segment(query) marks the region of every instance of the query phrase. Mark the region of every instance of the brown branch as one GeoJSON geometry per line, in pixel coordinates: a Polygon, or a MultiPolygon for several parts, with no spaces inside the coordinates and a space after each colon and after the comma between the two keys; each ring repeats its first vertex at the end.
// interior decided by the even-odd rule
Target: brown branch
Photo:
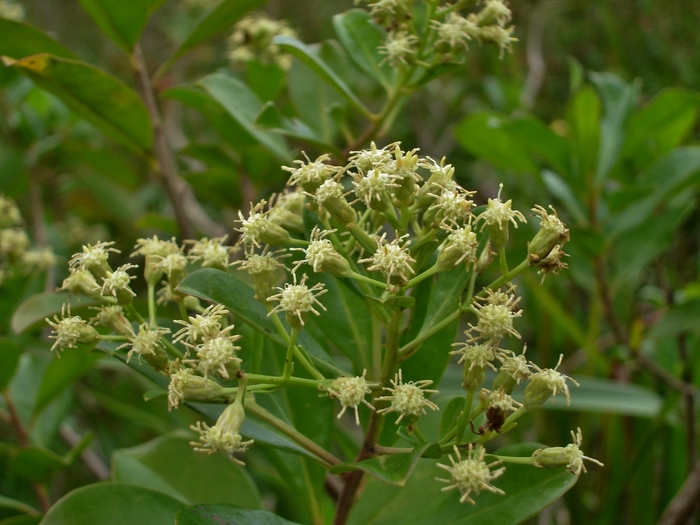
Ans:
{"type": "Polygon", "coordinates": [[[682,487],[667,507],[656,525],[680,525],[685,524],[696,506],[700,497],[700,463],[699,461],[686,479],[682,487]]]}
{"type": "MultiPolygon", "coordinates": [[[[30,446],[29,436],[26,431],[9,391],[5,390],[3,395],[10,417],[11,423],[15,430],[20,447],[25,448],[30,446]]],[[[46,492],[44,485],[35,481],[32,485],[34,493],[41,510],[45,513],[50,509],[51,503],[46,492]]]]}
{"type": "Polygon", "coordinates": [[[195,237],[195,232],[184,206],[186,193],[189,188],[178,176],[175,163],[167,141],[163,124],[150,80],[142,51],[138,43],[133,50],[133,62],[138,90],[146,106],[152,125],[154,137],[153,151],[158,167],[158,171],[168,197],[171,203],[180,232],[183,238],[191,239],[195,237]]]}

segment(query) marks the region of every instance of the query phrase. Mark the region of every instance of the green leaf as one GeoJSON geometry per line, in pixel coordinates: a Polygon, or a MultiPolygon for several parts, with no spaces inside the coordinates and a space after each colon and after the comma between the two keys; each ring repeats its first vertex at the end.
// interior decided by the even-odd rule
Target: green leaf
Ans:
{"type": "Polygon", "coordinates": [[[576,195],[569,184],[561,177],[557,174],[548,170],[543,170],[541,174],[544,183],[550,193],[561,201],[566,207],[567,212],[580,224],[585,224],[587,221],[585,208],[576,195]]]}
{"type": "Polygon", "coordinates": [[[83,7],[107,36],[121,47],[127,51],[131,51],[139,39],[146,25],[151,14],[163,4],[165,0],[79,0],[83,7]]]}
{"type": "Polygon", "coordinates": [[[224,73],[214,73],[203,78],[198,82],[228,113],[244,129],[278,158],[282,162],[290,162],[293,156],[281,138],[259,127],[255,123],[258,115],[264,106],[259,98],[250,89],[247,85],[235,78],[224,73]]]}
{"type": "Polygon", "coordinates": [[[336,33],[351,59],[364,71],[380,83],[386,91],[390,91],[395,82],[395,70],[390,67],[379,52],[378,48],[385,43],[387,32],[379,26],[367,11],[360,9],[353,9],[333,16],[333,23],[336,33]],[[384,61],[381,67],[379,64],[384,61]]]}
{"type": "Polygon", "coordinates": [[[644,148],[649,148],[655,156],[666,153],[678,145],[691,129],[696,121],[700,102],[700,95],[696,92],[674,88],[668,88],[657,94],[646,107],[631,115],[628,121],[626,137],[622,150],[622,156],[628,156],[641,165],[638,158],[644,148]]]}
{"type": "MultiPolygon", "coordinates": [[[[450,400],[442,412],[442,416],[440,422],[439,436],[441,438],[457,425],[458,420],[461,413],[465,408],[465,396],[456,396],[450,400]]],[[[471,410],[471,407],[467,407],[468,410],[471,410]]]]}
{"type": "Polygon", "coordinates": [[[92,369],[96,361],[102,357],[101,353],[82,347],[64,350],[59,358],[52,360],[43,376],[37,395],[34,407],[34,415],[38,414],[62,392],[80,378],[92,369]]]}
{"type": "Polygon", "coordinates": [[[352,105],[359,111],[368,117],[372,116],[371,111],[365,107],[361,100],[356,96],[339,76],[308,46],[296,39],[285,35],[278,35],[273,40],[273,44],[279,45],[282,49],[294,55],[310,68],[321,78],[337,91],[352,105]]]}
{"type": "Polygon", "coordinates": [[[67,58],[75,58],[75,55],[61,44],[49,36],[39,29],[23,22],[0,18],[0,56],[6,56],[17,59],[41,53],[49,53],[56,56],[67,58]]]}
{"type": "Polygon", "coordinates": [[[0,525],[39,525],[43,516],[38,516],[18,515],[20,516],[15,516],[1,520],[0,521],[0,525]]]}
{"type": "Polygon", "coordinates": [[[494,112],[479,112],[468,116],[459,123],[454,132],[457,139],[460,144],[478,158],[484,159],[501,168],[514,170],[519,172],[536,173],[538,168],[529,155],[513,138],[507,131],[508,120],[505,115],[494,112]]]}
{"type": "Polygon", "coordinates": [[[327,339],[336,349],[352,360],[355,373],[361,374],[364,369],[372,371],[372,320],[370,312],[363,298],[347,284],[327,274],[321,274],[316,280],[324,282],[330,293],[323,296],[323,303],[327,310],[321,317],[310,317],[307,321],[307,328],[316,341],[322,342],[327,339]]]}
{"type": "Polygon", "coordinates": [[[223,503],[252,508],[260,508],[260,496],[251,478],[245,469],[220,455],[208,455],[195,452],[190,444],[191,436],[170,434],[135,447],[116,450],[112,456],[112,479],[161,492],[187,504],[223,503]]]}
{"type": "Polygon", "coordinates": [[[9,468],[12,472],[26,480],[33,482],[44,482],[51,476],[67,467],[68,463],[62,458],[50,450],[40,447],[29,446],[21,449],[11,457],[9,468]]]}
{"type": "Polygon", "coordinates": [[[607,177],[611,169],[617,160],[625,137],[624,128],[627,117],[637,102],[642,83],[638,80],[626,85],[618,76],[605,73],[591,73],[590,76],[592,81],[596,86],[601,94],[605,111],[600,124],[600,147],[596,173],[596,180],[599,184],[607,177]]]}
{"type": "Polygon", "coordinates": [[[297,525],[270,512],[240,508],[229,505],[196,505],[181,510],[176,517],[175,525],[297,525]]]}
{"type": "Polygon", "coordinates": [[[573,174],[580,183],[595,176],[600,142],[600,123],[601,103],[596,91],[590,86],[584,86],[576,92],[569,104],[567,116],[570,132],[570,139],[577,170],[573,174]]]}
{"type": "Polygon", "coordinates": [[[425,443],[420,447],[416,447],[409,453],[403,453],[380,456],[356,463],[350,463],[331,467],[330,472],[334,474],[356,470],[361,470],[373,476],[377,479],[385,483],[403,487],[416,466],[420,458],[428,449],[438,447],[439,451],[439,445],[435,443],[425,443]]]}
{"type": "Polygon", "coordinates": [[[0,508],[7,508],[16,510],[24,513],[35,516],[40,515],[40,512],[36,509],[25,503],[2,495],[0,495],[0,508]]]}
{"type": "MultiPolygon", "coordinates": [[[[11,327],[14,333],[19,334],[40,322],[44,322],[45,318],[60,315],[63,305],[68,302],[69,294],[66,290],[57,292],[48,292],[32,295],[22,302],[12,315],[11,323],[11,327]]],[[[73,296],[71,299],[71,311],[72,315],[76,315],[84,308],[97,304],[97,301],[88,298],[83,296],[73,296]]]]}
{"type": "Polygon", "coordinates": [[[6,66],[15,68],[31,79],[36,85],[56,96],[71,109],[94,125],[109,137],[140,153],[150,149],[153,139],[151,124],[147,110],[137,93],[121,81],[98,68],[83,62],[42,53],[18,60],[3,59],[6,66]]]}
{"type": "Polygon", "coordinates": [[[699,327],[698,320],[700,317],[700,299],[696,299],[680,304],[673,304],[670,308],[665,311],[661,320],[652,327],[647,335],[650,339],[669,340],[675,337],[682,332],[691,330],[696,332],[699,327]]]}
{"type": "MultiPolygon", "coordinates": [[[[177,288],[181,292],[224,305],[236,316],[244,322],[283,346],[287,346],[279,336],[263,305],[255,299],[255,293],[253,289],[230,274],[218,270],[208,269],[201,269],[187,276],[177,288]]],[[[298,335],[298,341],[310,355],[316,364],[337,375],[347,375],[336,366],[326,352],[311,338],[307,332],[303,331],[298,335]]]]}
{"type": "Polygon", "coordinates": [[[164,494],[141,487],[115,482],[102,482],[85,486],[72,491],[54,504],[44,517],[41,525],[172,525],[179,510],[185,507],[182,503],[164,494]]]}
{"type": "Polygon", "coordinates": [[[216,34],[227,29],[243,16],[247,12],[265,3],[266,0],[222,0],[218,5],[208,12],[198,21],[193,29],[185,39],[179,46],[171,58],[166,63],[169,64],[203,41],[216,34]]]}
{"type": "MultiPolygon", "coordinates": [[[[547,470],[525,465],[507,464],[505,473],[494,482],[495,486],[505,491],[505,496],[484,491],[477,495],[472,493],[477,505],[459,504],[459,491],[441,491],[447,484],[436,482],[435,477],[445,479],[450,475],[437,467],[435,460],[421,460],[414,473],[404,487],[390,486],[372,478],[368,481],[363,496],[351,512],[349,525],[423,525],[427,523],[438,523],[442,525],[516,525],[535,515],[561,496],[574,485],[578,478],[564,469],[547,470]]],[[[498,451],[498,455],[528,456],[541,445],[523,444],[510,451],[505,449],[498,451]]]]}
{"type": "Polygon", "coordinates": [[[539,159],[562,175],[567,175],[570,171],[570,161],[569,150],[566,140],[538,119],[531,117],[513,118],[505,123],[505,128],[507,132],[520,146],[522,150],[539,159]]]}
{"type": "Polygon", "coordinates": [[[19,359],[22,351],[17,343],[5,337],[0,337],[0,391],[4,390],[12,378],[19,363],[19,359]]]}
{"type": "Polygon", "coordinates": [[[642,223],[653,215],[655,208],[695,181],[697,175],[700,168],[700,146],[689,146],[676,149],[660,158],[645,170],[639,174],[636,180],[636,185],[652,187],[655,189],[650,196],[627,207],[612,221],[612,227],[611,238],[616,238],[642,223]]]}

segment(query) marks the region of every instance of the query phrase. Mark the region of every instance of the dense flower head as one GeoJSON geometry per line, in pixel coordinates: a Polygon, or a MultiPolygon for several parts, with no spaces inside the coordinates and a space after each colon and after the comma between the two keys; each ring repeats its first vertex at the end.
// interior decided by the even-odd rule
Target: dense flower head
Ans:
{"type": "Polygon", "coordinates": [[[291,167],[283,166],[282,169],[292,174],[287,183],[288,186],[296,185],[301,186],[306,192],[313,193],[324,182],[333,177],[343,169],[326,163],[330,160],[330,155],[324,154],[318,157],[315,161],[311,161],[304,152],[307,161],[297,160],[293,161],[300,165],[297,167],[291,167]]]}
{"type": "Polygon", "coordinates": [[[469,324],[472,335],[470,341],[480,338],[486,341],[491,341],[495,346],[504,337],[508,335],[520,338],[520,334],[515,329],[513,325],[513,319],[523,314],[517,307],[519,300],[513,293],[515,287],[511,287],[506,292],[487,290],[487,295],[482,304],[476,299],[472,303],[477,315],[477,326],[469,324]]]}
{"type": "Polygon", "coordinates": [[[90,319],[90,324],[108,327],[117,334],[133,337],[134,333],[133,327],[124,314],[123,308],[119,305],[105,305],[107,306],[91,307],[97,311],[97,314],[90,319]]]}
{"type": "Polygon", "coordinates": [[[0,193],[0,228],[5,228],[17,226],[22,223],[22,217],[19,209],[14,201],[0,193]]]}
{"type": "Polygon", "coordinates": [[[584,455],[580,448],[582,441],[582,436],[581,429],[577,427],[577,433],[571,431],[572,441],[574,441],[565,447],[552,447],[536,450],[532,455],[534,465],[539,468],[556,468],[564,466],[574,475],[579,475],[583,472],[587,472],[584,464],[584,460],[592,462],[600,466],[604,466],[601,462],[595,459],[584,455]]]}
{"type": "Polygon", "coordinates": [[[14,259],[20,258],[28,248],[30,243],[29,238],[25,230],[21,228],[7,228],[5,229],[0,229],[0,256],[5,256],[14,259]]]}
{"type": "Polygon", "coordinates": [[[228,309],[220,304],[213,304],[208,307],[200,314],[189,316],[187,320],[174,320],[174,323],[184,326],[174,334],[173,342],[177,343],[182,341],[186,346],[193,347],[198,344],[218,336],[222,331],[222,326],[221,321],[229,315],[228,309]]]}
{"type": "Polygon", "coordinates": [[[252,275],[275,272],[279,268],[284,268],[284,266],[276,256],[280,252],[271,252],[268,247],[265,247],[261,253],[250,252],[246,254],[246,259],[234,262],[233,264],[252,275]]]}
{"type": "Polygon", "coordinates": [[[511,352],[503,352],[497,353],[496,358],[501,361],[500,373],[508,376],[509,380],[513,382],[514,386],[519,384],[521,380],[525,381],[529,380],[532,374],[529,364],[525,356],[527,348],[525,346],[522,354],[516,355],[511,352]]]}
{"type": "Polygon", "coordinates": [[[296,33],[286,21],[273,19],[262,13],[256,13],[243,18],[235,24],[233,32],[228,41],[228,58],[235,64],[243,64],[257,59],[262,62],[268,64],[274,63],[287,70],[291,65],[291,57],[287,54],[282,52],[279,46],[272,43],[273,38],[278,35],[296,37],[296,33]]]}
{"type": "Polygon", "coordinates": [[[211,371],[224,378],[229,378],[229,372],[227,368],[231,365],[237,366],[243,361],[235,354],[241,348],[233,343],[242,337],[239,335],[228,335],[227,331],[233,327],[228,328],[212,338],[208,338],[194,348],[197,358],[196,366],[206,379],[211,371]]]}
{"type": "Polygon", "coordinates": [[[391,197],[391,189],[400,187],[396,182],[397,176],[388,173],[382,172],[378,167],[369,171],[364,175],[357,173],[352,173],[353,178],[354,192],[358,200],[364,203],[367,207],[384,209],[390,205],[391,197]]]}
{"type": "Polygon", "coordinates": [[[575,380],[557,371],[563,359],[562,353],[557,364],[553,369],[542,369],[531,361],[530,366],[535,369],[525,390],[523,402],[527,408],[535,408],[540,406],[550,397],[562,392],[566,398],[567,406],[570,402],[570,394],[568,386],[566,382],[568,380],[577,386],[580,386],[575,380]]]}
{"type": "Polygon", "coordinates": [[[397,279],[401,286],[408,281],[410,275],[416,274],[411,264],[417,262],[411,257],[408,246],[411,242],[407,240],[402,243],[407,236],[395,238],[391,243],[386,240],[386,232],[379,239],[377,243],[377,250],[371,257],[359,260],[360,263],[370,263],[367,270],[380,272],[386,277],[387,288],[391,288],[397,279]]]}
{"type": "Polygon", "coordinates": [[[169,240],[161,240],[155,235],[151,238],[142,238],[138,239],[131,256],[141,255],[145,257],[152,256],[163,258],[169,255],[181,252],[180,246],[175,241],[175,237],[168,241],[169,240]]]}
{"type": "Polygon", "coordinates": [[[48,337],[55,340],[51,348],[52,352],[57,349],[62,350],[68,348],[76,348],[77,343],[90,344],[99,340],[99,335],[94,328],[79,316],[71,316],[69,307],[64,304],[61,311],[61,318],[54,316],[53,322],[48,318],[44,320],[53,328],[53,333],[48,337]]]}
{"type": "Polygon", "coordinates": [[[377,148],[376,144],[373,140],[368,149],[352,151],[349,159],[348,166],[356,168],[363,172],[370,172],[368,171],[387,165],[392,159],[392,154],[399,145],[398,142],[392,143],[382,148],[377,148]]]}
{"type": "Polygon", "coordinates": [[[477,221],[483,221],[482,228],[489,227],[492,229],[497,228],[500,230],[507,230],[509,223],[512,223],[517,229],[518,225],[516,219],[521,222],[526,222],[525,218],[521,212],[512,209],[512,200],[503,202],[500,197],[503,187],[502,183],[499,187],[498,197],[495,199],[488,199],[487,209],[477,217],[477,221]]]}
{"type": "Polygon", "coordinates": [[[384,387],[384,390],[391,392],[391,395],[378,397],[377,400],[381,400],[390,401],[390,406],[377,411],[377,413],[386,413],[395,412],[399,414],[396,424],[399,424],[404,417],[416,418],[426,413],[425,408],[427,407],[433,410],[439,410],[438,406],[425,397],[425,393],[436,393],[439,391],[424,388],[433,384],[432,380],[411,381],[407,383],[403,382],[401,369],[399,370],[394,379],[390,380],[392,387],[384,387]]]}
{"type": "Polygon", "coordinates": [[[305,248],[292,248],[293,251],[302,251],[306,258],[297,261],[292,271],[295,272],[302,264],[309,264],[315,273],[327,271],[335,275],[341,275],[345,273],[349,270],[349,265],[345,259],[339,254],[327,236],[338,230],[331,230],[321,231],[317,225],[311,230],[309,245],[305,248]]]}
{"type": "Polygon", "coordinates": [[[58,290],[65,290],[74,295],[81,293],[88,296],[95,298],[100,295],[97,292],[100,288],[94,276],[87,270],[79,267],[77,268],[72,268],[68,277],[64,278],[62,285],[58,290]]]}
{"type": "Polygon", "coordinates": [[[108,272],[102,283],[101,292],[103,296],[112,296],[118,298],[123,294],[123,295],[135,297],[136,293],[131,289],[130,284],[131,280],[137,278],[128,274],[128,270],[138,268],[138,266],[131,264],[125,264],[111,272],[108,272]]]}
{"type": "Polygon", "coordinates": [[[189,259],[193,261],[200,261],[202,268],[214,268],[224,270],[230,265],[229,258],[231,248],[225,245],[227,236],[210,239],[206,237],[194,242],[188,253],[189,259]]]}
{"type": "Polygon", "coordinates": [[[472,231],[471,225],[460,226],[455,222],[451,222],[445,221],[440,227],[448,232],[446,240],[440,247],[439,262],[445,265],[448,270],[464,262],[469,266],[473,264],[476,260],[478,245],[478,239],[476,233],[472,231]]]}
{"type": "Polygon", "coordinates": [[[499,461],[488,464],[484,460],[486,451],[483,446],[476,445],[476,449],[470,442],[466,459],[462,459],[459,449],[455,445],[454,450],[457,461],[450,455],[451,466],[438,463],[437,466],[445,470],[451,475],[450,479],[435,478],[438,481],[451,484],[441,489],[444,491],[457,490],[461,493],[460,503],[467,502],[475,504],[471,496],[472,493],[479,494],[483,489],[498,494],[504,494],[504,491],[494,486],[491,482],[501,476],[505,471],[504,467],[492,471],[491,468],[501,463],[499,461]]]}
{"type": "Polygon", "coordinates": [[[26,272],[37,271],[45,271],[55,266],[59,259],[50,247],[42,247],[40,248],[31,248],[22,253],[21,258],[21,264],[23,265],[26,272]]]}
{"type": "Polygon", "coordinates": [[[94,246],[90,244],[83,245],[81,253],[74,254],[69,263],[70,268],[82,268],[94,273],[96,277],[103,276],[104,270],[109,270],[108,259],[110,253],[120,253],[120,251],[112,247],[116,243],[112,242],[97,242],[94,246]]]}
{"type": "Polygon", "coordinates": [[[449,188],[445,188],[437,194],[431,194],[435,199],[434,204],[430,206],[429,211],[435,210],[435,217],[438,222],[442,223],[443,221],[452,222],[468,222],[471,218],[471,212],[474,202],[469,199],[475,192],[467,191],[455,184],[449,188]]]}
{"type": "Polygon", "coordinates": [[[513,32],[514,28],[512,27],[505,28],[498,25],[490,25],[479,29],[479,39],[481,42],[493,44],[500,48],[499,58],[503,57],[505,51],[512,51],[512,42],[517,41],[517,39],[511,36],[513,32]]]}
{"type": "Polygon", "coordinates": [[[364,399],[366,394],[372,393],[365,378],[366,369],[362,376],[348,377],[342,376],[334,380],[328,388],[329,395],[338,399],[341,404],[342,408],[337,417],[340,418],[348,408],[354,408],[356,425],[360,425],[358,408],[361,402],[374,411],[374,407],[364,399]]]}
{"type": "Polygon", "coordinates": [[[418,37],[405,31],[394,31],[389,34],[384,44],[379,47],[379,52],[387,56],[382,62],[388,62],[393,67],[398,67],[412,64],[416,57],[416,45],[418,41],[418,37]]]}
{"type": "Polygon", "coordinates": [[[127,354],[127,363],[135,353],[140,357],[150,355],[155,356],[158,350],[162,350],[164,346],[161,339],[165,335],[170,333],[169,329],[163,327],[153,326],[145,322],[139,326],[139,332],[129,337],[129,342],[118,348],[131,347],[127,354]]]}
{"type": "Polygon", "coordinates": [[[244,407],[236,401],[226,407],[214,426],[210,426],[202,422],[198,422],[189,428],[199,433],[198,441],[191,443],[196,451],[212,454],[217,452],[221,452],[240,465],[245,463],[234,457],[234,453],[243,452],[252,444],[253,440],[244,441],[240,433],[240,428],[245,418],[244,407]]]}
{"type": "Polygon", "coordinates": [[[318,283],[309,288],[305,283],[308,277],[305,273],[297,284],[296,273],[293,273],[293,284],[285,283],[283,288],[278,287],[279,293],[267,298],[268,301],[278,301],[279,303],[276,307],[271,310],[270,314],[281,311],[285,312],[287,321],[294,324],[298,329],[304,326],[307,313],[311,312],[318,316],[320,313],[313,307],[316,305],[320,306],[323,310],[327,309],[319,302],[317,298],[328,291],[323,283],[318,283]]]}
{"type": "Polygon", "coordinates": [[[439,49],[446,47],[446,50],[452,50],[461,48],[468,49],[468,42],[478,36],[479,29],[477,23],[471,18],[466,18],[457,12],[452,11],[447,16],[444,22],[433,20],[430,25],[437,31],[438,39],[435,46],[439,49]]]}
{"type": "Polygon", "coordinates": [[[468,370],[475,368],[483,368],[488,367],[496,371],[496,367],[492,364],[498,353],[492,346],[487,344],[481,344],[475,345],[464,342],[459,342],[452,345],[459,348],[449,353],[456,355],[461,355],[458,364],[464,363],[468,370]]]}
{"type": "Polygon", "coordinates": [[[491,392],[485,389],[484,392],[488,394],[487,403],[488,407],[494,407],[504,413],[517,410],[522,404],[516,401],[502,388],[498,388],[491,392]]]}

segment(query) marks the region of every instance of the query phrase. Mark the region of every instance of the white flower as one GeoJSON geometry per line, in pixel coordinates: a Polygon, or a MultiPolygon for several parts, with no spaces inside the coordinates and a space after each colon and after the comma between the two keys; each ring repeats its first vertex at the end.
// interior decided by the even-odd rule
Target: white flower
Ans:
{"type": "Polygon", "coordinates": [[[297,285],[296,274],[293,274],[294,284],[285,283],[284,288],[278,287],[279,293],[267,298],[268,301],[278,301],[279,303],[268,315],[281,311],[285,312],[287,321],[298,329],[304,326],[305,319],[309,311],[318,316],[320,313],[313,307],[318,304],[325,312],[326,308],[318,301],[317,297],[327,292],[323,283],[318,283],[311,287],[306,286],[307,275],[305,273],[300,281],[297,285]]]}
{"type": "Polygon", "coordinates": [[[522,315],[522,311],[517,308],[519,300],[512,292],[515,287],[511,287],[505,292],[487,290],[487,298],[481,299],[486,304],[480,304],[476,300],[472,303],[477,315],[477,326],[470,324],[470,332],[478,334],[471,337],[470,342],[480,338],[491,342],[495,346],[507,334],[518,338],[522,337],[513,326],[513,319],[522,315]]]}
{"type": "Polygon", "coordinates": [[[534,465],[539,468],[556,468],[564,466],[574,475],[579,475],[583,472],[587,472],[584,464],[584,460],[590,461],[600,466],[604,466],[601,462],[597,460],[584,455],[580,448],[582,441],[581,429],[577,427],[577,433],[571,432],[573,442],[565,447],[552,447],[536,450],[532,455],[534,465]]]}
{"type": "Polygon", "coordinates": [[[50,247],[44,247],[26,250],[21,256],[21,261],[24,266],[25,264],[25,270],[29,272],[33,270],[44,271],[49,269],[56,265],[58,258],[50,247]]]}
{"type": "Polygon", "coordinates": [[[392,160],[392,153],[400,143],[392,143],[381,149],[377,148],[375,142],[372,141],[369,149],[354,151],[351,152],[348,165],[356,167],[362,171],[366,172],[384,165],[392,160]]]}
{"type": "Polygon", "coordinates": [[[230,265],[229,256],[231,248],[224,245],[227,235],[222,237],[209,239],[205,237],[195,242],[188,253],[188,257],[193,261],[201,261],[202,268],[215,268],[224,270],[230,265]]]}
{"type": "Polygon", "coordinates": [[[454,355],[459,353],[460,357],[458,364],[465,362],[469,364],[467,370],[470,370],[475,367],[484,369],[487,366],[496,371],[496,367],[492,363],[496,356],[496,353],[491,345],[484,344],[476,345],[461,342],[452,344],[452,346],[461,346],[463,347],[449,353],[454,355]]]}
{"type": "Polygon", "coordinates": [[[467,265],[470,265],[476,261],[478,242],[477,235],[472,230],[470,224],[460,228],[455,221],[444,223],[440,227],[449,232],[446,240],[444,244],[440,246],[440,259],[448,266],[456,266],[466,261],[467,265]]]}
{"type": "Polygon", "coordinates": [[[391,200],[390,189],[400,187],[395,181],[398,177],[394,175],[383,172],[378,168],[370,170],[365,176],[355,173],[352,174],[353,178],[354,192],[357,198],[368,207],[376,206],[378,202],[383,205],[388,206],[391,200]]]}
{"type": "Polygon", "coordinates": [[[416,53],[415,45],[418,41],[418,37],[405,31],[396,31],[389,34],[384,44],[378,48],[380,53],[387,56],[380,64],[388,61],[392,67],[397,67],[403,65],[407,65],[414,61],[416,53]]]}
{"type": "MultiPolygon", "coordinates": [[[[222,332],[221,319],[229,315],[230,312],[221,304],[216,304],[208,306],[201,315],[189,316],[187,321],[179,320],[174,320],[174,323],[182,325],[184,327],[175,333],[173,341],[175,343],[182,341],[187,346],[193,347],[199,343],[216,337],[222,332]]],[[[225,330],[229,330],[233,327],[229,327],[225,330]]]]}
{"type": "Polygon", "coordinates": [[[501,490],[490,483],[506,472],[504,467],[491,471],[492,467],[498,465],[500,461],[488,464],[484,461],[485,450],[481,445],[476,445],[476,453],[473,446],[470,442],[467,458],[463,460],[456,445],[454,449],[457,461],[450,455],[451,466],[438,463],[437,466],[449,472],[452,478],[448,479],[436,478],[440,482],[449,483],[449,486],[442,488],[442,492],[457,489],[461,494],[460,503],[467,501],[475,505],[475,501],[470,496],[472,492],[478,495],[483,489],[498,494],[506,494],[501,490]]]}
{"type": "Polygon", "coordinates": [[[29,238],[24,230],[20,228],[8,228],[6,229],[0,229],[0,256],[6,256],[15,259],[21,257],[24,253],[29,245],[29,238]]]}
{"type": "Polygon", "coordinates": [[[281,169],[291,173],[291,175],[287,183],[288,186],[296,185],[300,186],[307,192],[312,193],[324,182],[337,174],[342,168],[325,163],[330,160],[330,155],[326,154],[321,155],[313,162],[304,154],[306,161],[298,160],[293,161],[300,167],[289,167],[285,166],[281,169]]]}
{"type": "Polygon", "coordinates": [[[106,277],[106,272],[110,270],[108,263],[109,253],[120,253],[118,249],[112,248],[115,242],[98,242],[93,246],[90,244],[83,245],[81,253],[74,254],[69,263],[70,268],[80,268],[88,270],[96,277],[106,277]]]}
{"type": "Polygon", "coordinates": [[[260,255],[253,252],[246,253],[246,260],[235,261],[233,264],[239,266],[239,269],[247,271],[251,275],[255,275],[275,272],[279,268],[284,268],[284,265],[274,256],[282,252],[282,250],[270,252],[268,247],[265,247],[260,255]]]}
{"type": "Polygon", "coordinates": [[[218,419],[215,425],[211,427],[205,423],[199,422],[190,428],[200,434],[198,442],[191,442],[195,451],[204,452],[210,454],[221,452],[240,465],[245,463],[233,457],[233,453],[246,451],[248,446],[252,444],[254,440],[244,441],[240,433],[240,429],[245,417],[244,409],[241,404],[234,402],[226,407],[224,411],[218,419]]]}
{"type": "MultiPolygon", "coordinates": [[[[95,329],[79,316],[70,316],[70,308],[63,304],[61,312],[61,319],[54,315],[54,323],[46,317],[45,321],[53,328],[52,334],[48,337],[56,340],[51,348],[51,352],[56,349],[76,348],[76,343],[90,344],[99,340],[99,335],[95,329]]],[[[60,357],[60,353],[56,354],[60,357]]]]}
{"type": "Polygon", "coordinates": [[[362,376],[350,377],[340,377],[333,381],[328,389],[329,396],[337,398],[340,401],[342,408],[337,417],[340,418],[345,412],[347,408],[352,408],[355,412],[355,420],[357,425],[360,425],[358,408],[360,403],[363,403],[374,411],[374,407],[364,399],[365,395],[371,393],[371,389],[368,386],[365,378],[366,370],[364,370],[362,376]]]}
{"type": "Polygon", "coordinates": [[[409,235],[397,238],[390,242],[386,242],[386,233],[385,233],[378,239],[376,252],[369,258],[359,260],[358,263],[372,263],[368,267],[368,271],[379,271],[385,276],[388,290],[392,287],[393,281],[398,280],[400,285],[405,284],[409,279],[408,274],[415,274],[415,270],[411,267],[411,263],[417,262],[411,257],[408,247],[410,240],[402,244],[399,243],[409,235]]]}
{"type": "Polygon", "coordinates": [[[135,276],[130,276],[127,272],[128,269],[138,268],[138,266],[131,264],[124,264],[116,270],[112,272],[107,272],[107,276],[103,280],[101,291],[102,296],[111,296],[118,297],[118,294],[121,293],[135,297],[136,293],[131,289],[130,284],[131,280],[135,279],[135,276]]]}
{"type": "Polygon", "coordinates": [[[153,327],[146,323],[139,326],[139,332],[129,338],[130,342],[123,345],[118,348],[119,349],[131,346],[131,348],[127,354],[127,363],[135,353],[140,357],[144,355],[156,355],[156,348],[162,349],[164,346],[161,340],[163,335],[170,333],[169,329],[161,327],[153,327]]]}
{"type": "Polygon", "coordinates": [[[210,372],[215,372],[225,379],[230,377],[226,366],[233,363],[238,364],[243,361],[236,356],[236,351],[241,348],[232,344],[242,337],[238,335],[229,336],[222,332],[214,338],[208,339],[194,348],[198,359],[197,367],[202,373],[206,380],[210,372]]]}
{"type": "Polygon", "coordinates": [[[425,406],[434,410],[439,410],[439,407],[425,397],[425,393],[437,393],[438,391],[424,388],[434,382],[430,380],[411,381],[407,383],[403,383],[402,378],[402,372],[400,369],[391,383],[393,387],[384,387],[384,390],[391,392],[391,396],[382,396],[377,398],[377,400],[385,400],[391,402],[391,406],[377,411],[379,414],[392,412],[396,412],[400,415],[396,422],[397,425],[405,416],[416,417],[426,413],[425,406]]]}
{"type": "Polygon", "coordinates": [[[491,228],[497,227],[500,230],[507,230],[509,223],[512,223],[517,229],[518,225],[516,218],[521,222],[527,222],[522,213],[516,210],[512,210],[512,199],[502,203],[500,195],[504,185],[500,184],[497,199],[488,199],[487,209],[477,217],[477,221],[483,221],[482,230],[487,226],[491,228]]]}
{"type": "Polygon", "coordinates": [[[446,220],[449,222],[468,222],[471,217],[470,211],[474,202],[468,198],[476,193],[467,191],[455,184],[450,189],[445,189],[436,195],[431,194],[436,200],[429,210],[436,210],[436,219],[441,222],[446,220]]]}
{"type": "Polygon", "coordinates": [[[561,354],[557,364],[553,369],[542,369],[531,361],[530,365],[537,371],[531,377],[529,382],[525,389],[523,400],[524,405],[529,409],[539,407],[550,397],[562,391],[569,406],[570,402],[570,394],[568,386],[566,382],[567,379],[577,386],[580,386],[575,380],[557,371],[563,359],[563,354],[561,354]]]}

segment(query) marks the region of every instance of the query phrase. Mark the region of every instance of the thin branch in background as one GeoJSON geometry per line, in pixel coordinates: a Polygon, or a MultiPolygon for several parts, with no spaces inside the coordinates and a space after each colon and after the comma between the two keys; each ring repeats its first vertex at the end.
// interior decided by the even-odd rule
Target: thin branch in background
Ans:
{"type": "Polygon", "coordinates": [[[543,51],[543,37],[547,20],[552,10],[554,2],[547,0],[543,0],[536,4],[531,16],[526,39],[526,59],[528,67],[528,72],[520,96],[520,102],[522,109],[530,112],[538,95],[545,78],[546,68],[543,51]]]}
{"type": "MultiPolygon", "coordinates": [[[[110,475],[109,469],[98,455],[98,454],[89,448],[81,452],[81,458],[90,471],[94,474],[97,479],[102,480],[109,479],[110,475]]],[[[74,430],[67,425],[64,424],[60,426],[59,431],[62,439],[72,447],[74,447],[80,442],[81,438],[74,430]]]]}
{"type": "MultiPolygon", "coordinates": [[[[45,222],[43,201],[41,187],[42,189],[42,175],[40,171],[35,168],[30,172],[29,179],[29,194],[31,215],[32,231],[35,246],[42,248],[48,246],[48,236],[45,222]]],[[[55,269],[52,267],[47,270],[45,280],[44,291],[49,292],[54,290],[56,286],[55,281],[55,269]]]]}
{"type": "Polygon", "coordinates": [[[698,462],[686,479],[682,487],[667,507],[656,525],[682,525],[686,523],[690,517],[700,498],[700,462],[698,462]]]}

